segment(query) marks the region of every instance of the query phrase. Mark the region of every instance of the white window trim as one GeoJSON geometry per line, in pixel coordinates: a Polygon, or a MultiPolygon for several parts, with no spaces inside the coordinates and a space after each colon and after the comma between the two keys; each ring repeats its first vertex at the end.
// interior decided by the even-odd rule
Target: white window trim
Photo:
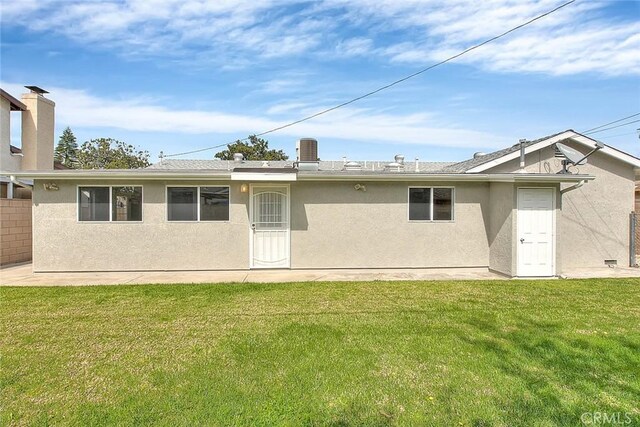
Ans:
{"type": "Polygon", "coordinates": [[[215,184],[208,184],[206,185],[165,185],[165,202],[166,206],[165,213],[165,222],[172,223],[229,223],[231,219],[231,185],[215,184]],[[229,191],[229,203],[228,207],[229,213],[227,220],[200,220],[200,188],[210,188],[212,187],[226,187],[229,191]],[[196,188],[197,220],[169,220],[169,205],[168,192],[170,188],[196,188]]]}
{"type": "Polygon", "coordinates": [[[412,185],[407,187],[407,220],[412,223],[451,223],[455,222],[455,200],[456,194],[455,187],[451,186],[426,186],[412,185]],[[430,216],[431,220],[414,220],[410,219],[410,190],[418,188],[438,189],[442,188],[447,189],[452,189],[451,220],[434,220],[433,218],[434,202],[433,204],[434,191],[430,191],[430,216]]]}
{"type": "Polygon", "coordinates": [[[100,224],[111,223],[125,224],[127,223],[140,224],[144,222],[144,185],[102,185],[84,184],[82,185],[76,185],[76,222],[79,223],[100,224]],[[113,188],[119,188],[122,187],[139,187],[141,190],[141,216],[142,220],[138,221],[113,221],[113,202],[112,198],[113,194],[113,188]],[[109,220],[100,221],[94,220],[89,221],[80,219],[80,188],[109,188],[109,220]]]}

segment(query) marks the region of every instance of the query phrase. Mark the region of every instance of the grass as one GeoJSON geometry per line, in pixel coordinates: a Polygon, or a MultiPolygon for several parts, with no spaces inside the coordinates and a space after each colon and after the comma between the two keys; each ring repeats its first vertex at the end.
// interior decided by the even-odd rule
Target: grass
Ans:
{"type": "Polygon", "coordinates": [[[580,425],[583,412],[617,413],[640,425],[640,279],[608,280],[504,281],[494,282],[399,282],[112,286],[108,287],[0,288],[1,352],[1,425],[382,425],[527,426],[580,425]]]}

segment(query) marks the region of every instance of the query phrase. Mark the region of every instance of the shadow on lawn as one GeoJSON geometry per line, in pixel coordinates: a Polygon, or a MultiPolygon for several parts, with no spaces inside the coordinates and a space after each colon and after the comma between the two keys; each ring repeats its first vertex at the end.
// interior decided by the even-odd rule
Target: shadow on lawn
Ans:
{"type": "MultiPolygon", "coordinates": [[[[623,336],[588,336],[576,338],[566,336],[575,333],[560,322],[540,321],[520,316],[515,324],[504,328],[492,315],[474,317],[466,322],[467,327],[458,332],[460,340],[494,356],[489,361],[505,374],[521,383],[525,389],[524,393],[510,395],[496,403],[504,410],[504,422],[512,426],[550,423],[560,425],[581,425],[580,417],[584,412],[631,413],[638,408],[619,406],[621,402],[636,402],[640,400],[640,388],[633,382],[640,368],[640,360],[636,357],[639,344],[623,336]]],[[[489,425],[486,420],[476,420],[476,425],[489,425]]]]}

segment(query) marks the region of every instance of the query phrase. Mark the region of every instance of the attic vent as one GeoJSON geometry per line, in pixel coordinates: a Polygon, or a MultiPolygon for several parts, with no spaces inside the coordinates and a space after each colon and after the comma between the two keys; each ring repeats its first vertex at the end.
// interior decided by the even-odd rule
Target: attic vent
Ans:
{"type": "Polygon", "coordinates": [[[234,153],[233,156],[233,161],[237,163],[239,163],[243,162],[244,158],[243,154],[241,153],[234,153]]]}
{"type": "Polygon", "coordinates": [[[486,156],[486,153],[482,152],[477,152],[473,154],[473,158],[476,159],[480,157],[486,156]]]}
{"type": "Polygon", "coordinates": [[[565,159],[565,157],[562,153],[557,146],[558,145],[554,145],[554,157],[556,158],[565,159]]]}
{"type": "Polygon", "coordinates": [[[384,170],[390,172],[400,172],[404,171],[404,156],[399,154],[394,157],[394,162],[388,163],[390,164],[385,165],[384,170]]]}
{"type": "Polygon", "coordinates": [[[360,163],[353,161],[349,161],[351,162],[347,162],[344,166],[344,170],[347,171],[358,171],[362,170],[362,166],[360,163]]]}
{"type": "Polygon", "coordinates": [[[318,143],[316,139],[310,138],[301,138],[298,143],[298,161],[303,162],[314,162],[318,161],[318,143]]]}

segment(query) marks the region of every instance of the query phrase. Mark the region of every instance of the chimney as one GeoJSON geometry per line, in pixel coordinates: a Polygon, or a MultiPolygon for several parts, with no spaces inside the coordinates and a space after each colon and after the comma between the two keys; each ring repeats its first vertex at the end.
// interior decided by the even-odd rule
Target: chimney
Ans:
{"type": "Polygon", "coordinates": [[[26,107],[26,111],[22,111],[22,151],[23,155],[22,166],[22,170],[53,170],[54,166],[53,156],[54,156],[54,118],[55,103],[43,96],[48,92],[36,86],[26,86],[31,92],[22,95],[21,100],[26,107]]]}

